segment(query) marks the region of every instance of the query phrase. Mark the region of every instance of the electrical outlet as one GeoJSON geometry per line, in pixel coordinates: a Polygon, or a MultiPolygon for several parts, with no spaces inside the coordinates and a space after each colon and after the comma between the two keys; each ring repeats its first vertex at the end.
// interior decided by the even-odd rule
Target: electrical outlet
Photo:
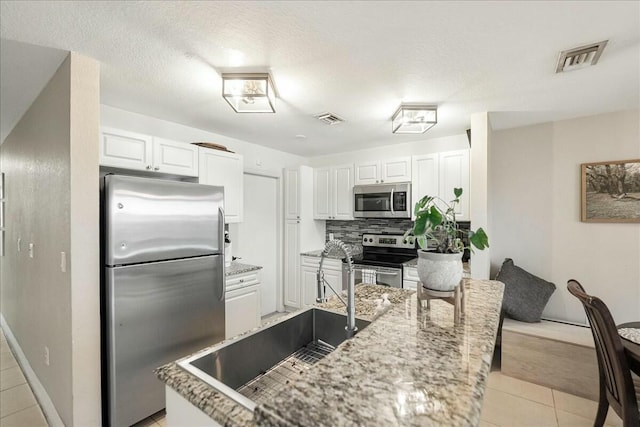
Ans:
{"type": "Polygon", "coordinates": [[[61,252],[60,265],[61,272],[65,273],[66,271],[66,267],[67,261],[66,256],[66,252],[61,252]]]}
{"type": "Polygon", "coordinates": [[[30,258],[34,258],[34,245],[33,243],[29,243],[29,251],[28,249],[29,256],[30,258]]]}
{"type": "Polygon", "coordinates": [[[50,355],[48,346],[44,346],[44,362],[46,366],[49,366],[50,364],[50,355]]]}
{"type": "Polygon", "coordinates": [[[17,252],[21,252],[21,238],[18,238],[17,241],[17,252]]]}

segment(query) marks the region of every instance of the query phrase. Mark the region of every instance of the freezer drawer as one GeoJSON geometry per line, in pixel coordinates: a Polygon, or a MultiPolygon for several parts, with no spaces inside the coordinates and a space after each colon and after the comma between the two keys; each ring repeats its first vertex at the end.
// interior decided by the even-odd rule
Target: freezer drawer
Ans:
{"type": "Polygon", "coordinates": [[[224,339],[225,335],[225,320],[224,281],[222,275],[224,258],[216,255],[197,258],[110,268],[106,268],[107,348],[108,402],[110,425],[115,426],[128,426],[164,408],[164,386],[152,373],[155,368],[202,349],[224,339]]]}
{"type": "Polygon", "coordinates": [[[106,265],[112,266],[190,257],[221,253],[223,249],[222,232],[224,228],[223,205],[223,188],[193,183],[115,175],[106,175],[104,188],[106,265]]]}

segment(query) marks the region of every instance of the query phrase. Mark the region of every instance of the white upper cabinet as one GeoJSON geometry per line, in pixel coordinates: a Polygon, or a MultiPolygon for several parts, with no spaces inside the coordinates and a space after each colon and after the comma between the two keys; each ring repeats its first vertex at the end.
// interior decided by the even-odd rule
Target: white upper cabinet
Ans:
{"type": "Polygon", "coordinates": [[[354,166],[351,164],[332,168],[332,175],[333,181],[332,185],[333,195],[333,207],[332,211],[333,219],[340,220],[353,220],[353,206],[354,166]]]}
{"type": "Polygon", "coordinates": [[[361,185],[406,182],[411,181],[411,156],[396,158],[380,161],[372,161],[357,163],[355,166],[355,185],[361,185]]]}
{"type": "Polygon", "coordinates": [[[105,127],[101,129],[100,144],[100,165],[137,170],[143,170],[189,176],[198,176],[198,147],[189,144],[112,128],[105,127]]]}
{"type": "Polygon", "coordinates": [[[153,166],[153,138],[150,136],[117,129],[102,127],[100,137],[100,152],[99,161],[100,165],[139,170],[152,170],[153,166]]]}
{"type": "Polygon", "coordinates": [[[225,223],[235,223],[242,222],[243,212],[243,157],[239,154],[204,148],[200,148],[199,155],[199,182],[203,184],[219,186],[224,186],[224,197],[225,223]]]}
{"type": "Polygon", "coordinates": [[[314,219],[331,219],[332,213],[332,192],[333,194],[331,168],[319,168],[314,170],[314,219]]]}
{"type": "Polygon", "coordinates": [[[434,196],[439,196],[440,192],[439,185],[439,153],[415,156],[412,160],[412,218],[416,218],[413,214],[413,208],[418,201],[423,197],[427,195],[434,196]]]}
{"type": "Polygon", "coordinates": [[[198,160],[198,147],[193,145],[169,140],[161,138],[154,137],[153,142],[153,152],[154,166],[153,170],[166,173],[194,176],[198,176],[199,163],[198,160]]]}
{"type": "Polygon", "coordinates": [[[379,183],[380,179],[380,161],[371,161],[369,162],[355,163],[355,178],[354,185],[363,185],[374,184],[379,183]]]}
{"type": "Polygon", "coordinates": [[[322,219],[353,220],[353,181],[354,169],[353,165],[343,165],[335,167],[314,169],[314,219],[322,219]]]}
{"type": "Polygon", "coordinates": [[[459,150],[448,152],[440,153],[439,168],[439,189],[440,197],[448,203],[454,198],[453,188],[462,188],[463,192],[455,212],[457,220],[466,221],[470,221],[469,208],[469,189],[470,185],[469,174],[469,150],[459,150]]]}
{"type": "Polygon", "coordinates": [[[413,205],[426,195],[436,196],[448,203],[455,198],[453,188],[463,188],[463,193],[456,208],[456,219],[462,221],[469,221],[469,150],[457,150],[455,151],[445,152],[414,156],[412,162],[412,201],[413,205]]]}
{"type": "Polygon", "coordinates": [[[381,161],[381,183],[394,183],[411,181],[411,156],[404,157],[381,161]]]}
{"type": "Polygon", "coordinates": [[[284,186],[285,198],[285,219],[292,220],[300,219],[300,171],[297,169],[286,169],[285,172],[284,186]]]}

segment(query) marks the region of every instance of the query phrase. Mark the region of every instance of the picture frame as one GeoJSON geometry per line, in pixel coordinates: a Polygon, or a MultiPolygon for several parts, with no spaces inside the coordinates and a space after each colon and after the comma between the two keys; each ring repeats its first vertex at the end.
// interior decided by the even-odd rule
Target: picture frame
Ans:
{"type": "Polygon", "coordinates": [[[581,164],[581,222],[628,223],[640,223],[640,159],[631,159],[581,164]]]}

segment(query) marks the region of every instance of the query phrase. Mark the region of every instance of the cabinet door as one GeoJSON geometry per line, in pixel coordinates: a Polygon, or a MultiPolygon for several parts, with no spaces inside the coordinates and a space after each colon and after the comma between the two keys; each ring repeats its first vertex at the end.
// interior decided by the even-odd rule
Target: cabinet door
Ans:
{"type": "Polygon", "coordinates": [[[387,160],[381,162],[381,183],[389,183],[406,182],[411,181],[411,157],[403,157],[387,160]]]}
{"type": "Polygon", "coordinates": [[[463,188],[463,193],[457,206],[455,212],[457,220],[468,221],[469,217],[469,150],[458,150],[449,152],[440,153],[439,170],[439,193],[441,198],[448,202],[454,198],[453,188],[463,188]]]}
{"type": "Polygon", "coordinates": [[[303,306],[309,306],[315,304],[317,295],[317,268],[309,267],[303,267],[301,273],[303,292],[303,306]]]}
{"type": "Polygon", "coordinates": [[[151,170],[153,166],[152,158],[153,154],[152,141],[152,136],[135,133],[117,129],[102,127],[100,135],[100,150],[99,161],[100,165],[138,170],[151,170]]]}
{"type": "Polygon", "coordinates": [[[285,219],[300,219],[300,191],[299,187],[300,183],[300,173],[298,169],[285,169],[285,176],[284,188],[285,194],[285,219]]]}
{"type": "Polygon", "coordinates": [[[284,255],[284,270],[284,304],[289,307],[300,308],[301,299],[300,290],[300,283],[299,264],[300,260],[299,241],[300,225],[298,220],[285,220],[284,255]]]}
{"type": "Polygon", "coordinates": [[[153,170],[166,173],[190,176],[198,176],[198,147],[190,144],[154,137],[153,140],[153,170]]]}
{"type": "Polygon", "coordinates": [[[236,223],[242,221],[243,201],[243,157],[237,154],[202,148],[199,149],[200,176],[199,182],[204,184],[220,186],[224,186],[225,216],[226,223],[236,223]]]}
{"type": "Polygon", "coordinates": [[[332,219],[332,185],[331,172],[330,168],[321,168],[317,169],[314,169],[314,184],[313,188],[314,196],[314,219],[332,219]]]}
{"type": "Polygon", "coordinates": [[[259,285],[254,285],[231,291],[226,292],[225,310],[226,314],[225,319],[226,339],[233,337],[260,326],[261,322],[261,298],[259,285]]]}
{"type": "MultiPolygon", "coordinates": [[[[337,270],[324,268],[324,278],[329,284],[337,293],[341,293],[343,288],[342,277],[342,270],[337,270]]],[[[331,289],[327,288],[326,292],[328,297],[335,295],[331,289]]]]}
{"type": "Polygon", "coordinates": [[[353,220],[353,201],[354,169],[353,165],[345,165],[336,167],[332,170],[333,174],[333,204],[332,219],[343,220],[353,220]]]}
{"type": "Polygon", "coordinates": [[[363,185],[374,184],[379,183],[380,179],[380,161],[371,161],[369,162],[364,162],[355,164],[355,185],[363,185]]]}
{"type": "MultiPolygon", "coordinates": [[[[412,160],[412,207],[423,197],[427,195],[434,196],[439,196],[439,153],[427,154],[429,155],[414,156],[412,160]]],[[[415,219],[415,216],[412,208],[412,218],[415,219]]]]}

